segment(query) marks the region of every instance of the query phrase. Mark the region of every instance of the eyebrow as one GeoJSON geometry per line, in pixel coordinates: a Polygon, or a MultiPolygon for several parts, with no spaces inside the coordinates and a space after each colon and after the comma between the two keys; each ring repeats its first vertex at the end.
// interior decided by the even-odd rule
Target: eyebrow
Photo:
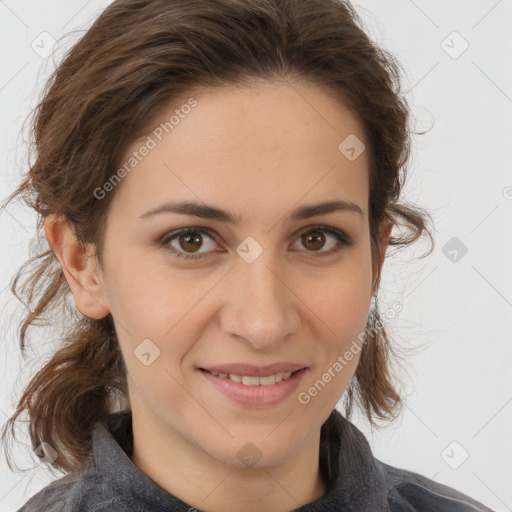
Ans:
{"type": "MultiPolygon", "coordinates": [[[[138,218],[146,218],[165,213],[171,213],[195,216],[200,218],[216,220],[236,225],[240,223],[241,217],[229,211],[210,205],[189,201],[180,201],[178,202],[169,202],[152,209],[141,214],[138,218]]],[[[362,209],[355,203],[345,200],[334,200],[316,204],[302,206],[292,211],[287,217],[292,221],[297,221],[316,216],[324,215],[339,212],[350,212],[359,214],[359,216],[364,217],[362,209]]]]}

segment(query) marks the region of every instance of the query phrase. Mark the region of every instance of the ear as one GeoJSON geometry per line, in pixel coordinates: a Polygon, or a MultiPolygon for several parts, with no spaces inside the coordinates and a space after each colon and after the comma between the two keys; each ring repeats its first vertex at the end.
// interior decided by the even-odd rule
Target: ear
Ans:
{"type": "Polygon", "coordinates": [[[374,272],[374,276],[375,276],[372,289],[372,294],[374,294],[380,283],[381,273],[386,251],[389,244],[389,240],[390,234],[394,225],[392,221],[387,221],[389,222],[385,224],[381,227],[380,236],[380,241],[378,249],[379,253],[377,256],[377,267],[374,272]]]}
{"type": "Polygon", "coordinates": [[[94,246],[89,244],[85,247],[78,241],[73,230],[64,217],[51,214],[45,220],[44,227],[46,236],[51,247],[59,261],[72,292],[77,309],[84,315],[93,319],[99,319],[105,317],[110,311],[106,305],[101,273],[97,264],[97,259],[94,255],[94,246]]]}

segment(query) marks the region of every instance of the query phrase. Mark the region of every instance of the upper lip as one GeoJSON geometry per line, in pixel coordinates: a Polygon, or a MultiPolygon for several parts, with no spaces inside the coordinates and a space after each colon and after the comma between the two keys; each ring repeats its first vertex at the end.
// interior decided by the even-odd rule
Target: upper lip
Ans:
{"type": "Polygon", "coordinates": [[[218,365],[199,368],[211,372],[233,374],[244,376],[254,376],[263,377],[273,375],[278,373],[293,372],[307,367],[303,364],[289,363],[285,362],[281,362],[263,366],[258,366],[242,363],[237,363],[218,365]]]}

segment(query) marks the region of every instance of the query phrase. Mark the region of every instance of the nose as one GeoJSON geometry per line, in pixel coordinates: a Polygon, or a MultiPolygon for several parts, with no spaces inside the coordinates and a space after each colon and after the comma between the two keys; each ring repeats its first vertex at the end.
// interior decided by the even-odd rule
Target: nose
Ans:
{"type": "Polygon", "coordinates": [[[292,334],[298,331],[300,324],[300,318],[297,307],[300,303],[289,274],[285,275],[282,269],[271,262],[270,257],[266,258],[265,250],[256,261],[249,263],[239,258],[224,285],[225,295],[222,309],[220,313],[220,322],[221,330],[228,335],[243,340],[259,350],[274,351],[292,334]]]}

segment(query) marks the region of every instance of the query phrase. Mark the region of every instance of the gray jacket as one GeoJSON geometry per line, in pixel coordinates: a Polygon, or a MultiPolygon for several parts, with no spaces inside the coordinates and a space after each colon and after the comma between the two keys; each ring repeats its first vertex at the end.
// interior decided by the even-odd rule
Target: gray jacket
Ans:
{"type": "MultiPolygon", "coordinates": [[[[388,465],[374,458],[365,436],[335,409],[321,428],[320,467],[329,485],[327,493],[317,500],[296,508],[293,512],[378,512],[382,511],[401,512],[493,512],[488,508],[460,492],[415,473],[388,465]]],[[[128,457],[133,444],[133,435],[130,410],[109,415],[95,425],[92,438],[92,451],[82,470],[71,473],[51,483],[28,500],[18,512],[153,512],[158,511],[193,512],[197,510],[169,493],[137,468],[128,457]]]]}

